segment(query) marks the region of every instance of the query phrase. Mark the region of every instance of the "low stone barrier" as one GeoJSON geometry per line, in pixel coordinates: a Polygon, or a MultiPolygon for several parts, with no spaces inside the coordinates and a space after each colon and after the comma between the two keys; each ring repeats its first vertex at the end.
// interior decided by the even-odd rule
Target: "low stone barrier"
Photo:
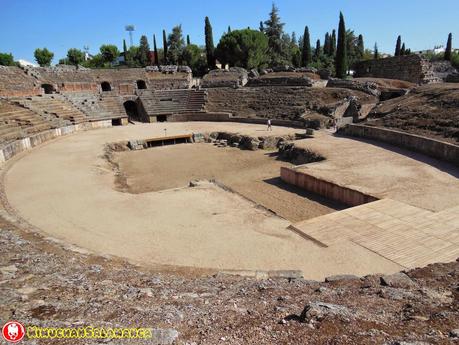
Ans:
{"type": "MultiPolygon", "coordinates": [[[[170,122],[202,121],[215,122],[233,122],[253,124],[258,124],[267,125],[267,118],[253,118],[235,117],[231,116],[231,113],[225,112],[203,112],[201,113],[188,113],[168,115],[167,120],[170,122]]],[[[280,126],[305,129],[305,123],[301,121],[286,120],[278,119],[271,119],[271,124],[274,126],[280,126]]]]}
{"type": "MultiPolygon", "coordinates": [[[[301,121],[286,120],[276,119],[271,119],[271,124],[274,126],[280,126],[296,128],[305,128],[305,123],[301,121]]],[[[267,119],[263,118],[249,118],[235,117],[231,117],[227,120],[230,122],[248,123],[253,124],[260,124],[267,125],[267,119]]]]}
{"type": "Polygon", "coordinates": [[[68,126],[44,131],[22,139],[17,140],[0,148],[0,163],[5,162],[21,152],[28,150],[45,142],[60,136],[67,135],[79,131],[91,129],[110,127],[112,126],[111,120],[105,120],[103,121],[89,122],[81,124],[68,126]]]}
{"type": "Polygon", "coordinates": [[[296,170],[295,168],[281,167],[281,179],[287,183],[294,185],[313,193],[326,197],[326,198],[340,202],[349,206],[356,206],[378,200],[377,198],[359,191],[352,189],[309,175],[303,171],[296,170]]]}
{"type": "Polygon", "coordinates": [[[352,136],[376,140],[410,150],[421,153],[434,158],[449,162],[459,167],[459,146],[441,141],[390,129],[354,124],[349,124],[340,130],[340,133],[347,135],[352,136]]]}

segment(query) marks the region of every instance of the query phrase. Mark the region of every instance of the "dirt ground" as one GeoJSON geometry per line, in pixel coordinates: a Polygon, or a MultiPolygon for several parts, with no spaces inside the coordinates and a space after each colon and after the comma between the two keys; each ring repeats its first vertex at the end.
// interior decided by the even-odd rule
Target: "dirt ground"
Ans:
{"type": "Polygon", "coordinates": [[[33,233],[23,231],[0,216],[0,321],[17,320],[27,326],[76,328],[86,326],[111,328],[116,327],[144,327],[152,329],[153,339],[141,340],[97,339],[28,339],[20,342],[26,344],[94,345],[99,344],[177,344],[181,345],[202,344],[309,344],[313,345],[394,344],[457,344],[459,317],[459,262],[432,265],[400,275],[385,277],[377,275],[360,278],[347,276],[335,277],[326,282],[297,279],[270,279],[264,280],[220,274],[197,277],[178,271],[171,274],[132,266],[124,261],[78,253],[33,233]]]}
{"type": "Polygon", "coordinates": [[[271,210],[280,216],[294,222],[322,215],[344,207],[338,204],[288,185],[279,179],[280,166],[289,166],[290,164],[276,159],[275,151],[250,151],[227,147],[221,148],[208,143],[177,145],[138,151],[127,151],[115,153],[115,161],[119,164],[120,170],[127,183],[126,190],[132,193],[141,193],[187,186],[190,181],[196,179],[214,179],[251,200],[271,210]]]}
{"type": "MultiPolygon", "coordinates": [[[[124,257],[134,263],[151,266],[164,265],[220,270],[232,269],[251,270],[301,270],[306,277],[319,279],[329,275],[343,273],[363,274],[379,272],[396,272],[400,266],[355,244],[344,243],[328,248],[322,248],[287,229],[290,222],[258,207],[241,196],[216,188],[180,188],[134,194],[117,191],[114,184],[115,178],[111,167],[103,156],[105,143],[133,139],[140,139],[164,135],[164,127],[170,135],[187,133],[192,130],[200,132],[223,131],[251,134],[267,133],[264,126],[223,123],[159,123],[148,125],[139,125],[83,132],[53,141],[16,158],[10,162],[5,181],[6,195],[14,213],[33,225],[32,229],[62,241],[101,255],[124,257]]],[[[273,135],[292,133],[294,129],[274,127],[273,135]]],[[[231,159],[221,160],[227,166],[231,164],[231,159]]],[[[269,183],[259,182],[269,188],[273,188],[269,183]]]]}

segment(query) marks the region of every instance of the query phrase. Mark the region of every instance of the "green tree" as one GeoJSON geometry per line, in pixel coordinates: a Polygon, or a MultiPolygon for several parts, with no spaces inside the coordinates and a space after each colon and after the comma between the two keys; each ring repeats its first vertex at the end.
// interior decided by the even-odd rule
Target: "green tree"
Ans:
{"type": "Polygon", "coordinates": [[[260,21],[259,26],[259,30],[260,32],[264,32],[265,28],[264,30],[264,26],[263,21],[260,21]]]}
{"type": "Polygon", "coordinates": [[[449,33],[446,46],[444,57],[445,60],[450,61],[451,61],[452,57],[452,33],[449,33]]]}
{"type": "Polygon", "coordinates": [[[269,45],[267,36],[258,30],[243,29],[245,30],[235,30],[229,33],[223,35],[218,44],[215,52],[217,57],[222,64],[228,64],[231,66],[236,66],[248,69],[257,68],[265,66],[267,61],[266,53],[267,53],[269,45]]]}
{"type": "Polygon", "coordinates": [[[50,66],[54,56],[54,53],[53,53],[46,48],[41,49],[37,48],[34,52],[34,57],[38,64],[42,67],[50,66]]]}
{"type": "Polygon", "coordinates": [[[375,42],[374,49],[374,54],[373,52],[374,56],[373,54],[374,59],[379,59],[379,53],[377,43],[375,42]]]}
{"type": "Polygon", "coordinates": [[[338,32],[338,37],[336,54],[335,61],[335,73],[338,78],[344,78],[346,74],[347,70],[347,56],[346,45],[347,47],[346,40],[346,32],[344,18],[343,14],[340,11],[340,16],[338,32]]]}
{"type": "Polygon", "coordinates": [[[0,65],[5,66],[14,66],[15,64],[13,56],[11,53],[0,53],[0,65]]]}
{"type": "Polygon", "coordinates": [[[206,54],[208,67],[211,69],[215,68],[216,60],[215,55],[215,51],[213,37],[212,27],[209,19],[206,15],[205,20],[205,40],[206,54]]]}
{"type": "Polygon", "coordinates": [[[357,41],[357,54],[358,60],[361,60],[363,58],[365,50],[364,46],[364,42],[362,34],[359,34],[357,41]]]}
{"type": "Polygon", "coordinates": [[[269,19],[264,22],[265,25],[264,32],[268,38],[269,52],[268,50],[269,60],[269,65],[274,66],[285,65],[289,63],[288,55],[289,51],[285,45],[285,40],[282,39],[284,35],[283,29],[284,25],[281,21],[278,13],[279,11],[273,2],[272,9],[269,15],[269,19]]]}
{"type": "Polygon", "coordinates": [[[100,47],[100,52],[102,59],[105,63],[111,64],[112,63],[116,60],[120,53],[116,45],[105,44],[100,47]]]}
{"type": "Polygon", "coordinates": [[[230,33],[231,31],[231,27],[229,26],[228,25],[227,33],[230,33]]]}
{"type": "Polygon", "coordinates": [[[165,30],[164,29],[162,33],[163,35],[163,56],[164,64],[168,64],[168,56],[167,58],[168,52],[168,48],[166,34],[165,30]]]}
{"type": "Polygon", "coordinates": [[[194,44],[189,44],[183,49],[182,56],[182,60],[183,64],[188,66],[193,70],[193,75],[197,76],[201,76],[205,74],[207,65],[206,59],[201,48],[194,44]]]}
{"type": "Polygon", "coordinates": [[[314,57],[315,61],[318,61],[321,55],[321,48],[320,39],[317,39],[316,44],[316,45],[314,53],[314,57]]]}
{"type": "Polygon", "coordinates": [[[127,66],[129,58],[126,42],[124,38],[123,40],[123,52],[124,62],[127,66]]]}
{"type": "Polygon", "coordinates": [[[400,51],[400,55],[402,56],[406,55],[406,50],[405,43],[403,43],[401,48],[400,51]]]}
{"type": "Polygon", "coordinates": [[[310,65],[312,61],[312,55],[310,42],[310,38],[308,26],[305,26],[303,38],[302,62],[302,67],[306,67],[310,65]]]}
{"type": "Polygon", "coordinates": [[[298,43],[295,32],[292,32],[291,38],[290,41],[290,46],[291,64],[295,67],[300,67],[301,65],[301,51],[298,45],[298,43]]]}
{"type": "Polygon", "coordinates": [[[153,36],[154,53],[154,58],[156,66],[157,65],[159,65],[159,56],[156,42],[156,38],[154,34],[153,36]]]}
{"type": "Polygon", "coordinates": [[[150,65],[149,56],[150,48],[147,37],[143,34],[140,39],[140,41],[138,53],[138,60],[142,67],[144,67],[148,65],[150,65]]]}
{"type": "Polygon", "coordinates": [[[85,60],[85,54],[84,52],[80,50],[75,48],[72,48],[68,50],[67,55],[67,60],[68,64],[78,66],[76,65],[81,65],[85,60]]]}
{"type": "Polygon", "coordinates": [[[183,48],[184,44],[184,40],[182,34],[182,30],[181,25],[176,25],[178,26],[173,27],[171,34],[169,34],[168,39],[168,51],[167,55],[169,63],[176,65],[181,63],[182,53],[183,48]]]}
{"type": "Polygon", "coordinates": [[[191,44],[190,37],[187,33],[186,40],[186,42],[187,46],[191,44]]]}
{"type": "Polygon", "coordinates": [[[98,68],[109,67],[110,65],[110,64],[105,62],[103,57],[102,54],[99,53],[94,56],[89,60],[84,62],[83,64],[85,67],[92,68],[98,68]]]}
{"type": "Polygon", "coordinates": [[[330,43],[330,56],[335,56],[337,47],[336,48],[337,43],[336,36],[336,32],[334,28],[332,31],[332,33],[330,43]]]}
{"type": "Polygon", "coordinates": [[[396,56],[400,56],[401,54],[401,36],[399,35],[396,42],[396,46],[394,54],[396,56]]]}
{"type": "Polygon", "coordinates": [[[324,45],[323,50],[325,55],[330,56],[332,55],[331,50],[331,38],[328,32],[325,35],[324,41],[324,45]]]}
{"type": "Polygon", "coordinates": [[[361,55],[361,52],[359,50],[359,44],[358,39],[355,35],[353,30],[346,30],[346,43],[347,63],[348,69],[353,67],[357,61],[361,60],[361,59],[363,55],[363,51],[361,55]]]}

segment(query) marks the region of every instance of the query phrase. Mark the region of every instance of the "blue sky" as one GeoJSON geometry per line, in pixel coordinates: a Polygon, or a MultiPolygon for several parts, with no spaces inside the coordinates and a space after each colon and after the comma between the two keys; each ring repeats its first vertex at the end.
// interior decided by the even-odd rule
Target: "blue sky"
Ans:
{"type": "MultiPolygon", "coordinates": [[[[113,43],[121,48],[123,37],[128,41],[128,36],[124,29],[126,24],[135,24],[134,42],[137,43],[141,34],[146,34],[151,41],[153,33],[157,34],[158,46],[162,45],[160,37],[163,27],[168,33],[175,24],[182,24],[184,34],[189,34],[192,42],[200,45],[204,43],[203,29],[205,15],[209,16],[213,27],[215,44],[229,25],[234,29],[250,27],[258,28],[260,20],[266,20],[272,4],[272,0],[232,0],[228,1],[186,0],[165,1],[161,0],[81,0],[77,1],[59,0],[0,0],[0,52],[12,52],[15,58],[33,61],[33,50],[38,47],[46,47],[55,53],[54,63],[66,55],[67,50],[73,47],[82,49],[86,44],[92,53],[97,52],[100,45],[106,43],[113,43]]],[[[448,32],[453,32],[453,47],[459,47],[459,0],[383,0],[378,2],[366,0],[325,0],[320,1],[296,0],[276,0],[276,4],[280,10],[280,15],[287,32],[295,31],[298,37],[304,30],[305,25],[309,25],[312,45],[320,37],[322,44],[325,32],[337,27],[339,11],[343,11],[346,22],[346,27],[363,34],[366,47],[372,48],[376,41],[380,51],[392,53],[394,48],[397,35],[401,34],[406,45],[413,50],[429,49],[438,44],[445,44],[448,32]]]]}

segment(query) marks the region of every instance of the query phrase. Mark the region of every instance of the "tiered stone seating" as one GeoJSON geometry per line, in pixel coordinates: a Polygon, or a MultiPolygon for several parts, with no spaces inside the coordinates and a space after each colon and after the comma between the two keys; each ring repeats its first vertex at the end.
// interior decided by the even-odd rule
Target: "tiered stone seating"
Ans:
{"type": "Polygon", "coordinates": [[[110,110],[104,107],[101,101],[103,97],[97,94],[91,93],[68,93],[63,96],[76,107],[88,116],[92,120],[98,120],[114,118],[118,118],[119,116],[118,112],[120,111],[119,106],[116,107],[117,113],[113,114],[110,110]]]}
{"type": "Polygon", "coordinates": [[[88,121],[86,115],[69,102],[60,94],[50,94],[48,95],[36,96],[24,98],[17,98],[13,100],[19,104],[41,115],[49,121],[54,122],[56,118],[61,120],[61,125],[77,124],[88,121]]]}
{"type": "Polygon", "coordinates": [[[125,109],[122,102],[123,101],[121,97],[117,95],[113,90],[109,92],[104,92],[101,94],[99,99],[101,107],[103,107],[106,111],[110,113],[112,118],[118,118],[127,117],[125,109]]]}
{"type": "Polygon", "coordinates": [[[5,100],[0,100],[0,142],[5,143],[33,134],[49,129],[53,127],[52,123],[42,118],[37,114],[28,109],[22,107],[11,103],[5,100]]]}
{"type": "Polygon", "coordinates": [[[148,115],[162,115],[173,114],[190,113],[203,112],[207,96],[205,90],[170,90],[154,91],[144,90],[139,96],[148,115]]]}

